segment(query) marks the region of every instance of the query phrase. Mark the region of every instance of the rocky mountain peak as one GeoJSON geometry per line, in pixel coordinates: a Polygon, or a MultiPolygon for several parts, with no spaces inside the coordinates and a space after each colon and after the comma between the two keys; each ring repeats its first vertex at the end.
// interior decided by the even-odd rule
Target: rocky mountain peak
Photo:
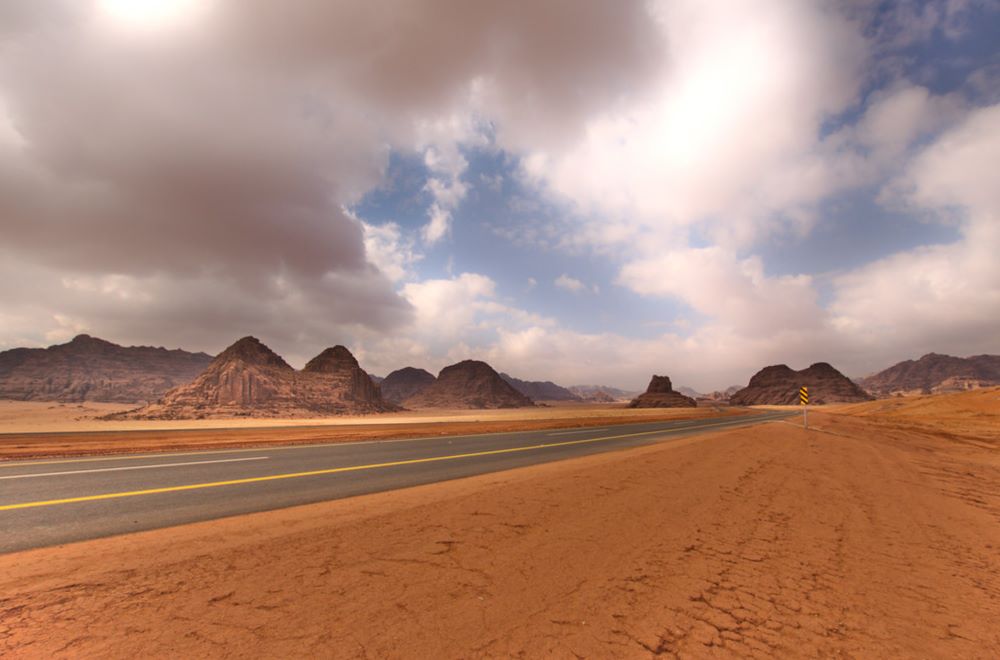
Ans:
{"type": "Polygon", "coordinates": [[[873,398],[830,364],[825,362],[818,362],[800,371],[793,370],[786,365],[777,365],[766,367],[752,377],[747,387],[733,394],[729,401],[734,405],[795,405],[799,402],[798,392],[800,387],[809,387],[810,403],[817,404],[839,402],[853,402],[869,400],[873,398]]]}
{"type": "Polygon", "coordinates": [[[670,378],[666,376],[653,375],[646,392],[649,393],[665,393],[674,392],[670,378]]]}
{"type": "Polygon", "coordinates": [[[412,367],[405,367],[389,373],[380,385],[383,397],[388,401],[397,404],[418,393],[436,381],[435,376],[423,369],[412,367]]]}
{"type": "Polygon", "coordinates": [[[277,354],[255,337],[247,336],[238,340],[227,348],[215,360],[216,365],[239,361],[247,364],[268,367],[275,367],[280,369],[293,370],[290,366],[277,354]]]}
{"type": "Polygon", "coordinates": [[[418,408],[503,408],[533,406],[532,400],[519,392],[502,378],[489,364],[476,360],[465,360],[442,369],[435,381],[404,401],[403,406],[418,408]]]}
{"type": "Polygon", "coordinates": [[[347,369],[354,369],[359,367],[359,363],[350,351],[345,347],[341,345],[337,345],[323,351],[306,364],[303,371],[320,373],[325,372],[338,372],[347,369]]]}

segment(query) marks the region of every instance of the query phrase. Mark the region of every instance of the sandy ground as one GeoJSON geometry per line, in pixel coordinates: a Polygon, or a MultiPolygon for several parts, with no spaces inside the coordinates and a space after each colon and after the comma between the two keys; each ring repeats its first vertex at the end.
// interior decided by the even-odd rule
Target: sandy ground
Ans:
{"type": "MultiPolygon", "coordinates": [[[[103,420],[97,418],[111,413],[134,409],[134,404],[92,403],[25,402],[0,399],[0,433],[77,432],[143,430],[204,430],[226,428],[261,428],[303,426],[338,426],[376,423],[401,425],[461,421],[500,421],[532,419],[549,419],[555,416],[591,417],[598,416],[656,416],[663,413],[662,409],[626,409],[623,403],[603,404],[551,402],[539,407],[495,410],[427,410],[355,416],[333,416],[309,418],[225,418],[194,420],[103,420]]],[[[701,410],[713,410],[713,405],[701,410]]]]}
{"type": "Polygon", "coordinates": [[[782,422],[435,485],[0,557],[0,655],[19,658],[78,657],[505,657],[848,657],[995,658],[1000,656],[1000,471],[994,442],[1000,442],[993,418],[1000,406],[985,399],[985,416],[962,432],[943,435],[911,414],[904,428],[870,408],[812,414],[813,431],[782,422]]]}
{"type": "Polygon", "coordinates": [[[14,405],[5,406],[9,417],[3,418],[4,405],[0,405],[0,461],[20,458],[113,453],[127,451],[159,451],[345,441],[485,433],[622,424],[626,423],[699,418],[748,413],[745,409],[694,408],[668,409],[631,409],[608,405],[581,405],[503,410],[478,410],[434,411],[365,416],[285,420],[211,420],[172,422],[105,422],[83,419],[77,422],[65,418],[66,410],[52,405],[0,402],[14,405]],[[3,423],[19,416],[35,421],[3,423]]]}

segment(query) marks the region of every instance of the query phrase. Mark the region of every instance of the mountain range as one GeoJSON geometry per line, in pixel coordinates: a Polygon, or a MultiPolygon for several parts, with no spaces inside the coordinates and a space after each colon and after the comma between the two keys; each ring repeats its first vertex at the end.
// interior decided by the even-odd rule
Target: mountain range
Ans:
{"type": "Polygon", "coordinates": [[[980,355],[962,358],[930,352],[917,360],[907,360],[860,380],[860,385],[875,396],[884,397],[898,395],[946,393],[978,388],[1000,385],[1000,355],[980,355]]]}
{"type": "Polygon", "coordinates": [[[81,333],[68,343],[42,348],[17,348],[0,352],[0,399],[36,401],[80,402],[84,401],[134,403],[155,401],[172,388],[191,381],[203,371],[213,359],[206,353],[193,353],[178,349],[170,350],[160,347],[139,346],[125,347],[81,333]]]}

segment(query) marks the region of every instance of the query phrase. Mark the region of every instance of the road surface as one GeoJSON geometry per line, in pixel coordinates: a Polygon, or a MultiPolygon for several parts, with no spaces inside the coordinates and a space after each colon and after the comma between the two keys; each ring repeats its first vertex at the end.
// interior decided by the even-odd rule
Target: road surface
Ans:
{"type": "Polygon", "coordinates": [[[151,454],[137,454],[0,463],[0,552],[8,552],[353,496],[458,478],[656,442],[738,426],[756,424],[790,415],[784,411],[764,414],[586,428],[430,438],[151,454]]]}

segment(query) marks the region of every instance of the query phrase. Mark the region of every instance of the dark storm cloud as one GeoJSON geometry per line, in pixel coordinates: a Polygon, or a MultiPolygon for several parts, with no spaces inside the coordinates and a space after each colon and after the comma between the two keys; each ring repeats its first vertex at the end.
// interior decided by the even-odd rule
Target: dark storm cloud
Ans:
{"type": "Polygon", "coordinates": [[[391,3],[209,2],[190,22],[148,29],[114,22],[98,3],[14,1],[0,7],[0,230],[6,267],[4,341],[51,339],[80,328],[114,337],[170,343],[192,334],[202,347],[214,349],[234,335],[262,326],[287,339],[322,345],[356,326],[390,333],[413,315],[410,305],[366,258],[361,226],[341,210],[379,182],[390,150],[416,148],[422,124],[487,109],[515,139],[556,139],[579,128],[589,111],[639,89],[658,41],[643,4],[557,1],[540,3],[395,2],[391,3]],[[18,308],[16,290],[33,292],[18,308]],[[31,273],[30,286],[16,282],[31,273]]]}
{"type": "Polygon", "coordinates": [[[278,4],[264,0],[239,0],[220,4],[220,24],[235,45],[264,66],[289,67],[308,72],[370,102],[378,111],[420,119],[432,118],[468,101],[472,81],[490,118],[535,147],[553,139],[571,136],[595,110],[602,110],[624,96],[642,94],[660,67],[665,43],[644,1],[606,2],[599,0],[548,0],[544,2],[470,2],[463,0],[387,0],[383,2],[306,0],[278,4]]]}

